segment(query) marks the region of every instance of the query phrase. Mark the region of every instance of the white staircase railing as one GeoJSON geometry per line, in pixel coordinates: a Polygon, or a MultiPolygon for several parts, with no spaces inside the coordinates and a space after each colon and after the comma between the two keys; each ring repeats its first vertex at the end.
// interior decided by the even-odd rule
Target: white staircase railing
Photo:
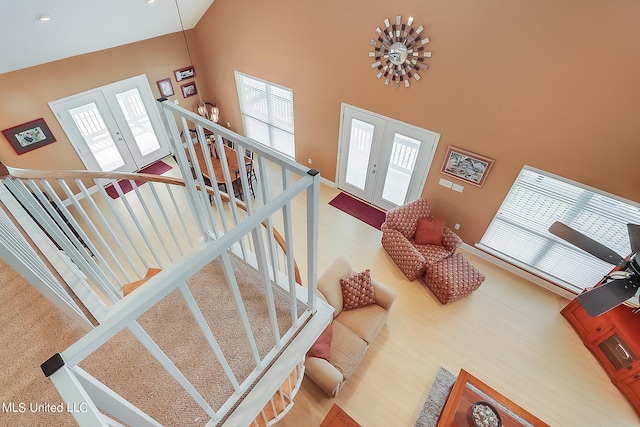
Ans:
{"type": "MultiPolygon", "coordinates": [[[[80,425],[161,425],[156,421],[78,365],[125,328],[166,371],[208,419],[207,425],[247,425],[260,414],[260,409],[277,396],[290,404],[299,382],[283,387],[293,371],[301,379],[303,369],[299,364],[308,349],[331,319],[331,308],[316,300],[318,209],[319,177],[317,173],[250,140],[166,101],[158,103],[170,136],[173,152],[184,179],[147,175],[98,172],[40,172],[9,168],[0,181],[0,198],[15,200],[23,207],[12,212],[22,227],[30,233],[41,234],[54,243],[41,252],[59,251],[67,261],[74,279],[67,282],[100,324],[72,346],[43,363],[43,371],[51,378],[67,405],[83,409],[73,413],[80,425]],[[138,320],[174,290],[178,293],[221,366],[224,378],[231,391],[222,404],[213,404],[158,346],[138,320]],[[204,310],[194,298],[187,281],[213,260],[220,260],[241,320],[234,328],[245,338],[253,360],[253,370],[243,378],[233,372],[216,336],[217,328],[208,323],[204,310]],[[274,346],[264,354],[259,353],[231,261],[232,252],[256,267],[265,294],[269,323],[274,346]],[[253,188],[248,174],[233,177],[226,166],[223,179],[216,177],[210,158],[204,168],[188,159],[196,159],[196,150],[201,150],[206,159],[209,148],[203,142],[209,134],[215,135],[215,145],[222,164],[227,165],[223,143],[231,140],[235,146],[238,164],[244,164],[245,150],[251,150],[257,178],[256,200],[246,203],[210,184],[223,181],[227,189],[238,188],[248,198],[253,188]],[[288,294],[291,327],[283,329],[276,315],[273,282],[288,294]],[[294,249],[293,222],[298,214],[307,225],[306,247],[294,249]],[[306,290],[300,286],[301,280],[294,258],[294,252],[307,257],[306,290]],[[278,182],[270,181],[266,164],[267,160],[280,169],[278,182]],[[125,297],[125,285],[142,280],[147,282],[125,297]],[[292,209],[293,200],[306,195],[305,209],[292,209]],[[118,197],[112,198],[104,189],[105,183],[114,187],[118,197]],[[182,140],[179,134],[190,135],[190,129],[196,129],[197,138],[182,140]],[[125,194],[118,183],[125,180],[133,189],[125,194]],[[281,237],[276,228],[285,231],[281,237]]],[[[280,418],[291,405],[285,405],[275,416],[280,418]]]]}

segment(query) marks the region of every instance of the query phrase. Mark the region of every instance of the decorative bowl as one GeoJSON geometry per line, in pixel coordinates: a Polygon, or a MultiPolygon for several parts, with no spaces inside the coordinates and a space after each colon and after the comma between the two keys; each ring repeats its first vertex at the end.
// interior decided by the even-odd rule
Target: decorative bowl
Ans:
{"type": "Polygon", "coordinates": [[[486,402],[482,401],[478,401],[473,404],[469,412],[469,418],[473,426],[478,427],[502,427],[502,424],[500,416],[497,410],[493,406],[486,402]]]}

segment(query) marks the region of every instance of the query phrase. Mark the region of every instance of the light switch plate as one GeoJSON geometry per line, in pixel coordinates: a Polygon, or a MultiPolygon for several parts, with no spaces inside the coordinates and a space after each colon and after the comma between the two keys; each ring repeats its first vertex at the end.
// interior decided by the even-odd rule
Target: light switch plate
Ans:
{"type": "Polygon", "coordinates": [[[462,185],[457,184],[453,184],[452,187],[453,190],[458,192],[462,192],[464,188],[462,185]]]}
{"type": "Polygon", "coordinates": [[[448,188],[452,188],[453,183],[452,182],[442,178],[439,181],[439,183],[440,185],[448,188]]]}

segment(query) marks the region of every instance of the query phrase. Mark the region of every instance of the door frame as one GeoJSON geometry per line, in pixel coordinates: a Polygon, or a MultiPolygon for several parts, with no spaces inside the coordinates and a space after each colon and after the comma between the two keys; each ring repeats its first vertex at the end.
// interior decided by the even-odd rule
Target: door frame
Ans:
{"type": "Polygon", "coordinates": [[[131,152],[128,146],[124,141],[120,128],[102,91],[98,88],[93,90],[88,91],[55,101],[49,104],[71,144],[79,156],[84,165],[87,170],[103,170],[100,166],[99,162],[91,151],[91,147],[85,143],[81,132],[75,124],[69,112],[72,109],[88,103],[93,102],[101,113],[109,112],[109,114],[100,114],[110,135],[112,136],[113,142],[124,162],[121,166],[111,170],[114,172],[131,172],[130,168],[136,165],[131,152]]]}
{"type": "MultiPolygon", "coordinates": [[[[423,190],[437,150],[440,137],[439,133],[426,129],[355,106],[342,102],[341,107],[338,147],[336,163],[336,187],[349,193],[350,187],[345,188],[344,182],[341,186],[341,175],[347,172],[343,170],[342,161],[342,156],[348,154],[345,150],[344,141],[345,133],[352,128],[349,126],[343,126],[345,115],[349,110],[370,116],[378,120],[382,120],[386,123],[380,138],[384,140],[387,136],[387,132],[400,128],[410,131],[407,136],[418,139],[415,135],[429,135],[433,140],[431,151],[421,149],[416,164],[421,166],[415,168],[413,174],[421,173],[422,176],[416,175],[416,179],[409,187],[405,201],[413,194],[419,197],[423,190]]],[[[371,197],[365,201],[379,207],[387,210],[396,206],[381,199],[382,190],[371,189],[370,194],[379,194],[379,197],[371,197]]],[[[382,145],[379,151],[379,156],[383,153],[391,154],[392,144],[382,145]]],[[[385,176],[376,183],[379,185],[383,185],[388,169],[387,167],[384,171],[385,176]]],[[[369,164],[370,166],[372,161],[370,157],[369,164]]],[[[360,192],[364,195],[368,192],[360,192]]],[[[376,137],[374,134],[374,142],[376,137]]]]}
{"type": "MultiPolygon", "coordinates": [[[[138,170],[143,167],[170,154],[170,147],[167,133],[145,73],[68,96],[48,103],[54,115],[58,120],[69,141],[87,170],[100,169],[99,165],[91,153],[86,152],[88,147],[77,145],[75,141],[78,136],[78,130],[70,127],[66,120],[62,119],[56,106],[62,103],[68,102],[80,97],[93,95],[97,92],[101,94],[112,117],[116,119],[115,123],[121,137],[123,136],[130,140],[135,141],[133,136],[115,98],[116,93],[123,88],[137,88],[159,143],[160,147],[153,159],[149,160],[149,155],[143,156],[136,145],[130,145],[124,139],[124,143],[128,149],[128,153],[121,153],[124,159],[131,157],[132,163],[136,165],[138,170]],[[136,151],[136,155],[146,164],[137,165],[132,156],[132,151],[136,151]]],[[[122,170],[126,172],[135,172],[127,170],[122,170]]]]}
{"type": "MultiPolygon", "coordinates": [[[[374,178],[368,173],[365,179],[365,189],[363,190],[346,182],[346,168],[342,165],[347,163],[349,154],[346,147],[343,143],[343,137],[351,135],[352,123],[350,119],[347,126],[343,126],[345,119],[351,117],[359,120],[358,114],[370,114],[364,110],[355,108],[343,103],[341,111],[339,139],[336,174],[336,187],[367,201],[373,200],[375,187],[369,184],[374,178]],[[343,149],[345,158],[343,162],[343,149]],[[353,111],[358,115],[352,115],[353,111]]],[[[383,117],[379,117],[375,115],[371,115],[372,121],[377,122],[373,124],[375,128],[376,125],[384,127],[382,132],[374,132],[372,142],[372,148],[367,167],[367,171],[371,170],[380,157],[383,148],[382,141],[384,134],[384,129],[386,126],[386,122],[383,117]]]]}

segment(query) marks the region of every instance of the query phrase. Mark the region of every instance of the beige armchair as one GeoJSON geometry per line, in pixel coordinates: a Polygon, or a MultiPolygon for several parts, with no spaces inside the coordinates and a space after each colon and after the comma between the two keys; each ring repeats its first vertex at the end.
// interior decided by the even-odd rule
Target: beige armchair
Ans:
{"type": "Polygon", "coordinates": [[[423,198],[390,210],[386,213],[386,219],[381,228],[382,234],[382,245],[409,280],[414,280],[424,274],[428,266],[453,255],[458,247],[462,244],[462,240],[450,229],[443,226],[441,244],[416,244],[415,237],[419,219],[424,218],[432,218],[429,202],[423,198]]]}

